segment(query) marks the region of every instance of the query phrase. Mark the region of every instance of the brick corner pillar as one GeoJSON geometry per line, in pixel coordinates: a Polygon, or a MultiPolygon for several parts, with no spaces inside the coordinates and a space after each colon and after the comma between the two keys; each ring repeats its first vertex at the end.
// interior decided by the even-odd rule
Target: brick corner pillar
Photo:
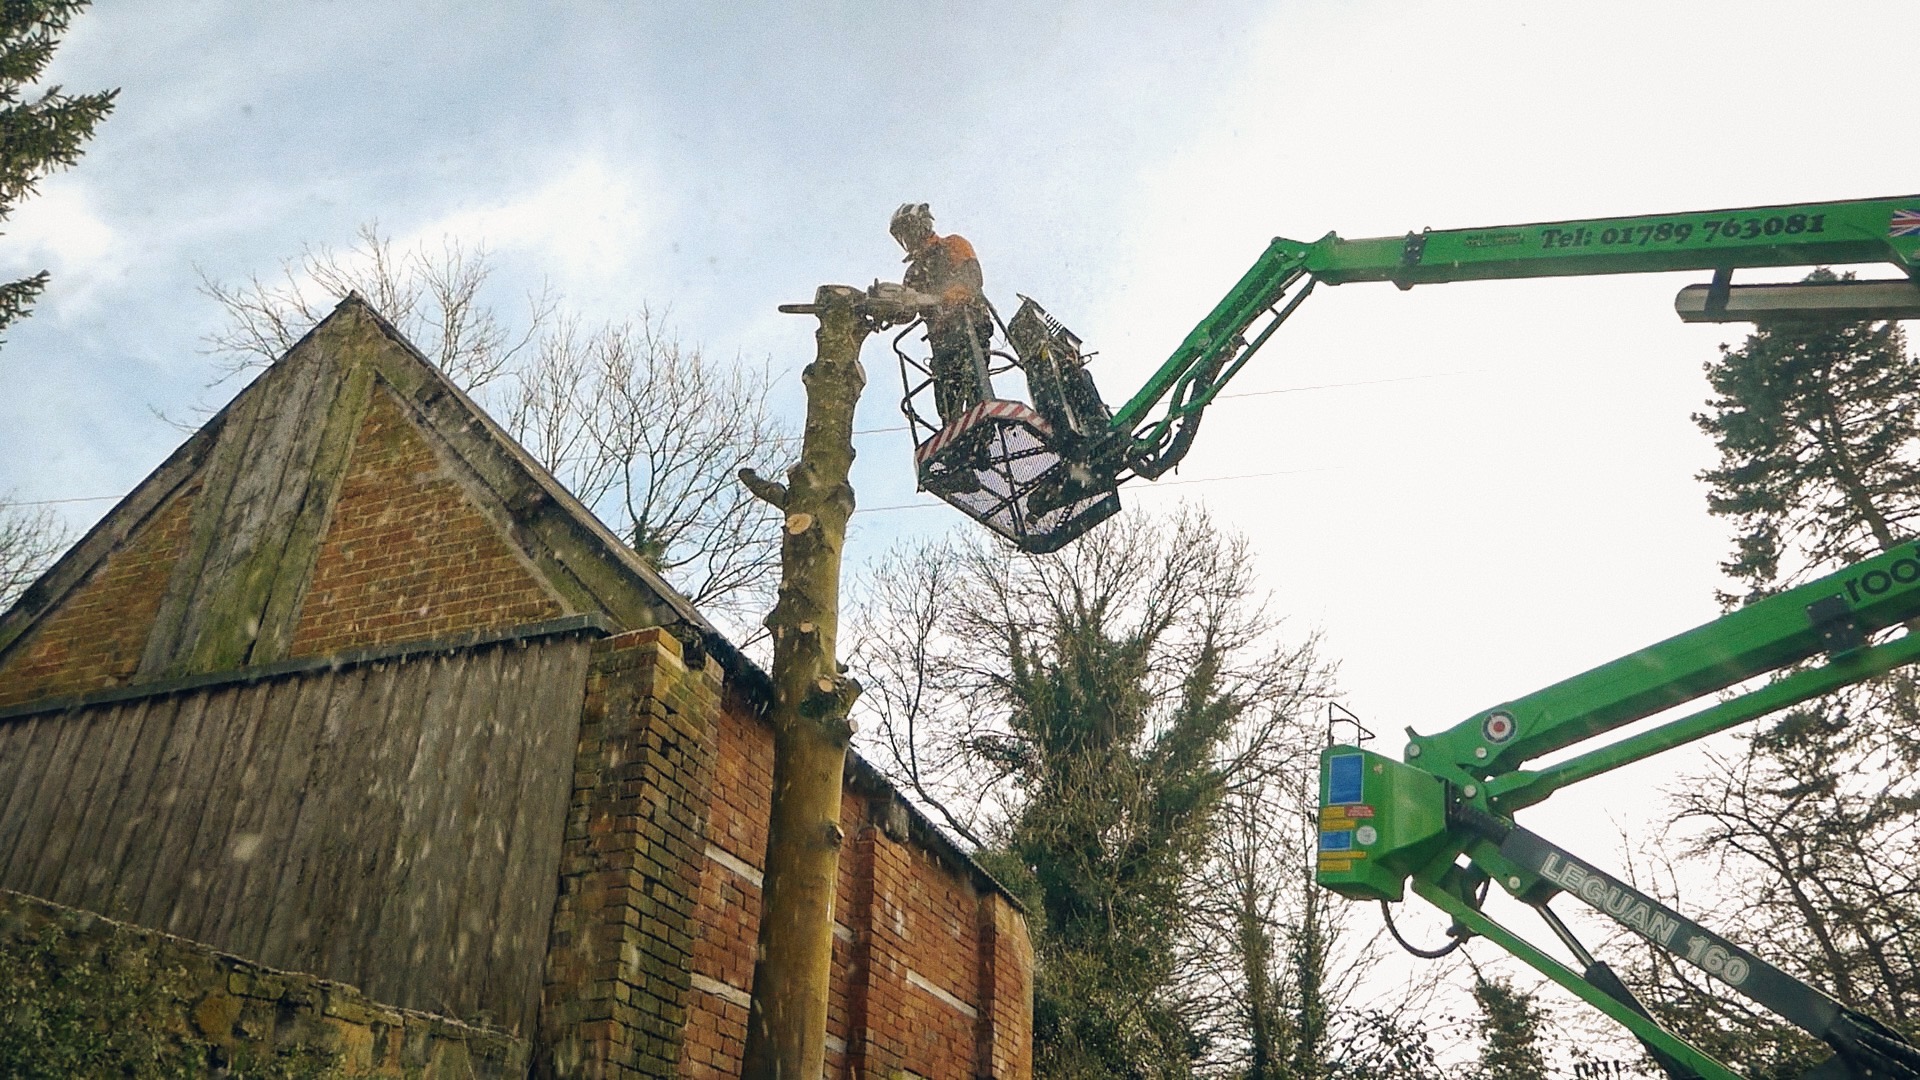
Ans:
{"type": "Polygon", "coordinates": [[[715,752],[722,677],[711,659],[690,671],[677,640],[662,627],[619,634],[596,643],[589,670],[544,985],[535,1076],[605,1080],[674,1076],[687,1016],[694,925],[715,752]]]}
{"type": "Polygon", "coordinates": [[[1033,1071],[1032,1042],[1033,980],[1034,953],[1024,914],[1005,896],[992,889],[982,892],[979,903],[979,945],[980,983],[975,1074],[983,1080],[1031,1080],[1033,1071]]]}
{"type": "Polygon", "coordinates": [[[911,952],[911,944],[903,938],[906,883],[911,871],[904,819],[894,822],[890,798],[868,806],[868,821],[861,827],[843,860],[851,856],[853,904],[843,917],[853,936],[849,967],[849,1018],[847,1030],[846,1075],[851,1078],[885,1078],[900,1075],[907,1060],[909,1033],[903,1028],[908,990],[905,959],[911,952]]]}

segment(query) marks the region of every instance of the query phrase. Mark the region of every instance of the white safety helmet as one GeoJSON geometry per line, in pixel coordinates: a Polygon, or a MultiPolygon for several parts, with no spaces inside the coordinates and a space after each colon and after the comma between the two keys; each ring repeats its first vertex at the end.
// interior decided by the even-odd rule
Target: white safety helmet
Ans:
{"type": "Polygon", "coordinates": [[[933,217],[927,203],[903,203],[892,215],[889,228],[891,235],[905,247],[909,237],[916,237],[932,231],[933,217]]]}

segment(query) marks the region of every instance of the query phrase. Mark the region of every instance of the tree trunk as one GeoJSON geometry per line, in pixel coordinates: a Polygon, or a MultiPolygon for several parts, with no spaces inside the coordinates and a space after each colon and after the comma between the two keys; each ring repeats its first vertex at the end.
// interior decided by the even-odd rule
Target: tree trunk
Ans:
{"type": "Polygon", "coordinates": [[[841,673],[835,656],[841,553],[855,496],[849,483],[854,409],[866,379],[857,354],[872,325],[858,308],[862,293],[845,287],[822,286],[807,311],[818,316],[817,357],[802,373],[808,401],[801,453],[784,488],[743,470],[742,479],[756,494],[786,512],[779,600],[766,621],[773,637],[775,700],[770,718],[775,740],[772,799],[751,1007],[742,1070],[744,1080],[816,1080],[823,1071],[844,762],[852,728],[847,715],[860,687],[841,673]]]}

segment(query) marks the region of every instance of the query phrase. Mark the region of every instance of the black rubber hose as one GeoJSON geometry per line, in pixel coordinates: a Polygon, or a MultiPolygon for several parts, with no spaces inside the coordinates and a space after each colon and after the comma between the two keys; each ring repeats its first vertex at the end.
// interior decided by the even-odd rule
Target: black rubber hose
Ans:
{"type": "Polygon", "coordinates": [[[1394,940],[1407,952],[1417,957],[1430,960],[1443,958],[1461,946],[1467,938],[1465,934],[1454,935],[1452,940],[1444,946],[1431,950],[1419,948],[1408,941],[1400,934],[1392,919],[1390,902],[1382,898],[1380,904],[1386,926],[1394,940]]]}

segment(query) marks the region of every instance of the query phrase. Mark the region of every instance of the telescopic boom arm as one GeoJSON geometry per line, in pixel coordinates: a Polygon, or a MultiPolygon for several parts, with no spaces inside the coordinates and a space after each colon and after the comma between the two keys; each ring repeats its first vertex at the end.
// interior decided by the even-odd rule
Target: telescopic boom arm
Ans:
{"type": "MultiPolygon", "coordinates": [[[[1399,901],[1408,887],[1454,917],[1456,940],[1485,935],[1629,1028],[1673,1080],[1735,1080],[1735,1074],[1658,1024],[1607,965],[1594,959],[1547,904],[1563,892],[1834,1048],[1834,1056],[1805,1075],[1810,1080],[1920,1080],[1920,1051],[1902,1036],[1513,822],[1513,814],[1567,786],[1920,660],[1920,635],[1904,631],[1920,614],[1920,544],[1910,542],[1607,664],[1474,715],[1438,735],[1410,735],[1403,763],[1355,747],[1331,746],[1322,755],[1319,882],[1349,897],[1399,901]],[[1569,967],[1486,915],[1481,904],[1492,882],[1535,910],[1576,959],[1569,967]],[[1534,768],[1534,761],[1715,693],[1721,700],[1614,742],[1534,768]],[[1727,690],[1768,676],[1768,681],[1729,696],[1727,690]]],[[[1389,241],[1323,241],[1305,252],[1285,251],[1277,240],[1264,261],[1299,267],[1279,274],[1327,281],[1392,280],[1404,287],[1432,281],[1693,268],[1716,270],[1713,285],[1681,292],[1681,317],[1804,316],[1899,318],[1915,314],[1920,293],[1911,280],[1920,258],[1920,197],[1409,235],[1395,263],[1389,241]],[[1910,275],[1900,281],[1757,286],[1744,298],[1728,281],[1733,267],[1890,262],[1910,275]]],[[[1171,420],[1178,423],[1179,404],[1209,399],[1170,364],[1171,420]]]]}
{"type": "Polygon", "coordinates": [[[1684,289],[1675,307],[1689,321],[1735,321],[1790,316],[1901,318],[1920,314],[1920,195],[1408,233],[1404,236],[1348,240],[1331,233],[1311,243],[1277,237],[1132,398],[1109,412],[1085,370],[1079,340],[1029,300],[1005,329],[1033,398],[1032,404],[997,399],[983,380],[986,400],[958,418],[931,424],[913,402],[933,385],[930,370],[900,353],[920,485],[1031,553],[1057,550],[1119,510],[1118,485],[1135,476],[1154,479],[1175,467],[1190,449],[1204,411],[1316,286],[1385,280],[1401,287],[1475,280],[1696,270],[1713,271],[1711,283],[1684,289]],[[1891,280],[1732,285],[1731,276],[1739,268],[1890,263],[1904,275],[1891,280]]]}
{"type": "Polygon", "coordinates": [[[1252,267],[1131,399],[1114,411],[1107,453],[1121,457],[1118,466],[1151,478],[1171,469],[1187,449],[1180,430],[1193,422],[1313,285],[1387,280],[1406,290],[1416,285],[1478,280],[1695,270],[1719,271],[1720,307],[1732,296],[1725,276],[1741,268],[1890,263],[1909,276],[1894,294],[1909,305],[1920,296],[1909,283],[1920,269],[1920,195],[1887,198],[1409,233],[1404,236],[1348,240],[1331,233],[1312,244],[1276,237],[1252,267]],[[1271,319],[1250,341],[1246,335],[1264,318],[1271,319]],[[1149,417],[1165,399],[1166,413],[1150,423],[1149,417]]]}
{"type": "Polygon", "coordinates": [[[1920,617],[1920,543],[1909,543],[1629,655],[1480,713],[1434,736],[1412,734],[1402,763],[1349,745],[1323,750],[1318,882],[1356,899],[1401,900],[1406,886],[1451,914],[1464,931],[1489,937],[1629,1027],[1656,1055],[1691,1067],[1672,1076],[1733,1076],[1651,1020],[1604,965],[1597,965],[1545,905],[1563,891],[1835,1047],[1836,1057],[1811,1077],[1920,1079],[1920,1052],[1889,1030],[1513,823],[1512,815],[1566,786],[1919,660],[1920,635],[1907,633],[1876,643],[1877,635],[1920,617]],[[1585,967],[1578,973],[1546,955],[1480,911],[1486,883],[1494,882],[1542,914],[1585,967]],[[1535,770],[1526,763],[1693,700],[1787,668],[1791,673],[1635,735],[1535,770]]]}

